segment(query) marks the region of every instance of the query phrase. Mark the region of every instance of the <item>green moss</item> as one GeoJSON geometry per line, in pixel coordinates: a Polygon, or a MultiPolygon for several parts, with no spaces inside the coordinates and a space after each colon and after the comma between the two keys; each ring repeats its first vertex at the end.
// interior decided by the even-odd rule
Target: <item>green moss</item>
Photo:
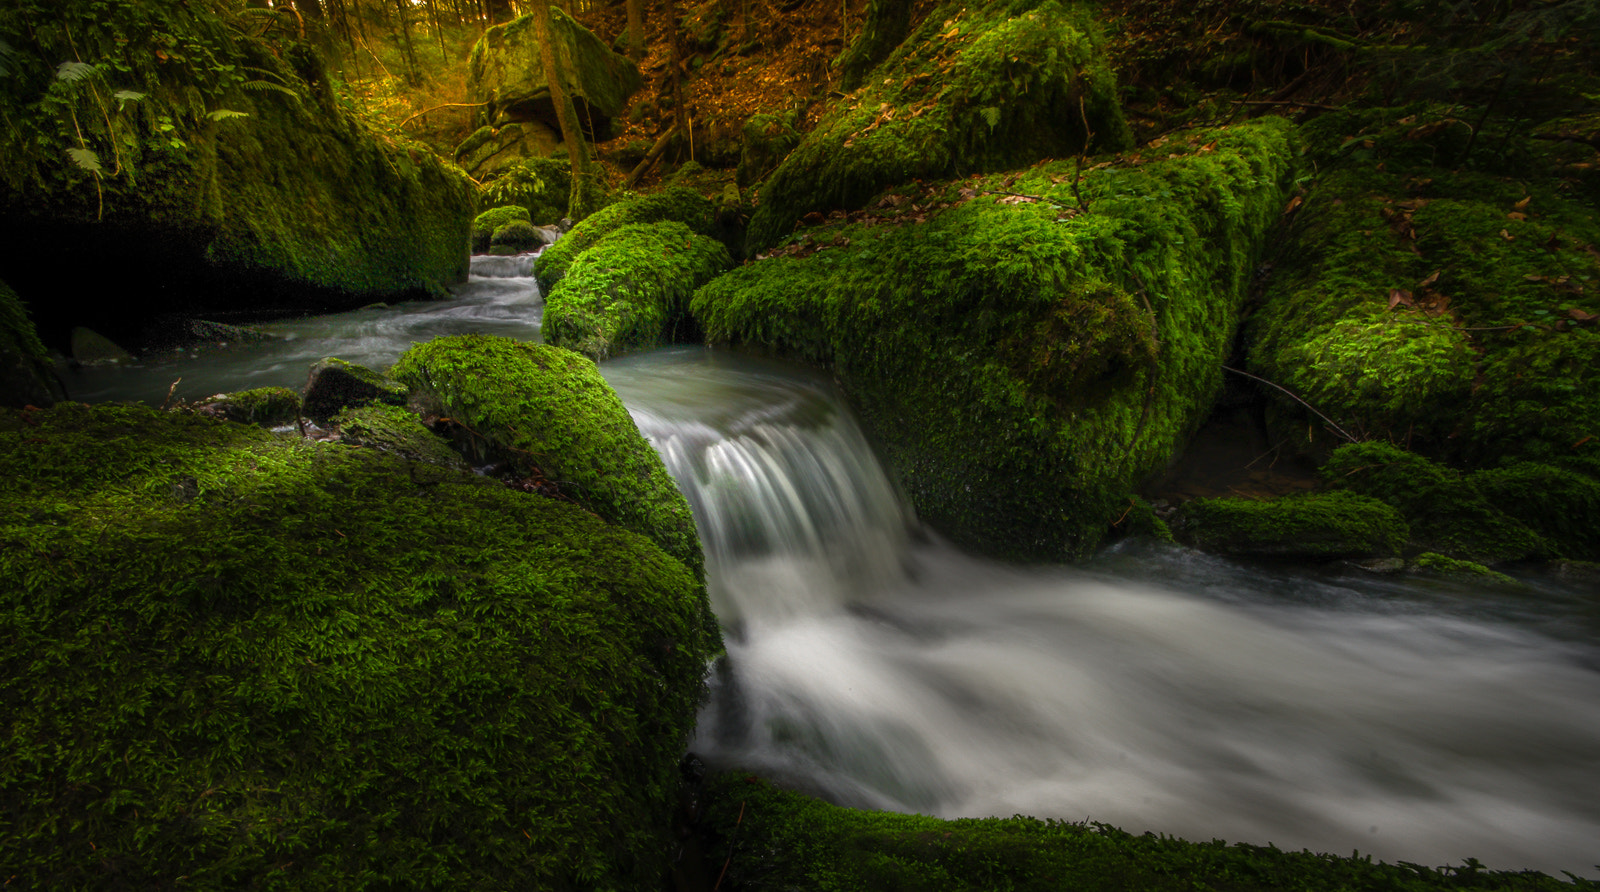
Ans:
{"type": "Polygon", "coordinates": [[[398,406],[407,403],[408,394],[404,386],[369,368],[333,356],[316,362],[310,370],[301,408],[305,415],[320,424],[330,419],[342,409],[380,402],[398,406]]]}
{"type": "Polygon", "coordinates": [[[544,240],[535,227],[529,221],[518,219],[506,223],[495,230],[491,239],[491,246],[499,248],[509,248],[520,253],[530,251],[544,244],[544,240]]]}
{"type": "Polygon", "coordinates": [[[9,882],[26,888],[656,889],[669,860],[679,757],[693,722],[707,660],[719,649],[700,582],[652,543],[567,502],[523,495],[487,479],[349,446],[273,435],[257,428],[144,408],[66,404],[26,416],[0,410],[0,805],[6,818],[0,853],[9,882]]]}
{"type": "Polygon", "coordinates": [[[847,809],[788,791],[737,771],[711,777],[705,793],[704,872],[709,877],[724,876],[724,887],[748,891],[810,889],[832,892],[876,892],[889,889],[952,892],[1096,890],[1100,892],[1217,889],[1233,892],[1265,892],[1289,889],[1328,892],[1362,889],[1419,892],[1436,889],[1571,890],[1573,886],[1535,872],[1492,872],[1475,865],[1432,869],[1413,864],[1391,865],[1360,857],[1342,857],[1213,840],[1203,844],[1149,833],[1137,837],[1105,824],[1046,821],[1025,817],[943,820],[925,816],[847,809]]]}
{"type": "Polygon", "coordinates": [[[765,177],[800,143],[802,136],[799,131],[800,115],[798,109],[778,112],[753,114],[743,125],[741,153],[736,175],[736,183],[741,188],[748,188],[765,177]]]}
{"type": "Polygon", "coordinates": [[[340,441],[349,445],[370,447],[408,459],[464,470],[469,466],[447,441],[427,428],[416,413],[406,408],[379,403],[346,408],[333,417],[332,424],[337,429],[340,441]]]}
{"type": "MultiPolygon", "coordinates": [[[[1516,459],[1600,468],[1600,333],[1595,288],[1600,282],[1600,214],[1549,168],[1530,161],[1507,169],[1460,164],[1470,132],[1459,109],[1423,108],[1345,112],[1323,116],[1305,128],[1311,154],[1320,171],[1283,247],[1264,304],[1252,318],[1250,360],[1257,373],[1290,389],[1353,435],[1402,441],[1433,457],[1480,468],[1516,459]]],[[[1328,448],[1333,434],[1296,404],[1284,400],[1282,430],[1311,451],[1328,448]]]]}
{"type": "Polygon", "coordinates": [[[301,417],[301,395],[293,390],[281,387],[266,387],[247,390],[224,395],[222,399],[209,401],[198,409],[203,413],[215,415],[237,422],[258,425],[269,428],[293,424],[301,417]]]}
{"type": "Polygon", "coordinates": [[[0,207],[22,232],[43,238],[71,233],[73,251],[95,251],[96,239],[120,243],[133,233],[159,255],[152,265],[259,273],[289,289],[319,288],[324,298],[356,306],[389,296],[419,296],[465,278],[475,189],[462,173],[439,162],[429,151],[378,137],[336,100],[320,58],[306,45],[271,46],[250,36],[259,29],[222,4],[146,4],[89,0],[20,0],[0,10],[0,38],[17,53],[0,100],[0,114],[10,122],[0,133],[0,207]],[[71,76],[59,76],[58,64],[69,59],[80,63],[71,76]]]}
{"type": "Polygon", "coordinates": [[[535,264],[535,273],[543,293],[549,294],[565,274],[568,268],[582,253],[609,233],[626,225],[674,221],[684,224],[697,233],[709,235],[714,232],[715,208],[712,202],[693,190],[683,187],[676,187],[652,194],[614,203],[596,212],[576,225],[554,244],[541,253],[535,264]]]}
{"type": "Polygon", "coordinates": [[[1175,522],[1180,539],[1201,549],[1229,555],[1305,559],[1398,555],[1409,538],[1407,523],[1396,508],[1371,497],[1338,491],[1329,493],[1294,495],[1261,501],[1235,498],[1196,499],[1183,505],[1175,522]]]}
{"type": "Polygon", "coordinates": [[[514,203],[528,209],[530,221],[536,224],[553,224],[565,217],[568,209],[571,187],[570,162],[564,158],[542,157],[527,157],[509,166],[484,185],[483,192],[485,199],[501,204],[514,203]]]}
{"type": "Polygon", "coordinates": [[[1432,552],[1427,552],[1417,556],[1411,563],[1409,569],[1420,574],[1439,578],[1470,581],[1492,582],[1507,585],[1517,584],[1512,578],[1478,563],[1456,559],[1432,552]]]}
{"type": "Polygon", "coordinates": [[[687,313],[693,291],[727,269],[732,264],[725,246],[713,239],[696,233],[680,222],[669,222],[626,225],[605,235],[572,263],[566,274],[548,294],[542,329],[545,342],[571,349],[597,360],[691,338],[699,333],[687,313]]]}
{"type": "Polygon", "coordinates": [[[1477,474],[1464,474],[1387,443],[1374,441],[1352,444],[1338,449],[1319,471],[1327,487],[1373,496],[1401,511],[1409,524],[1415,548],[1475,562],[1489,564],[1550,555],[1553,546],[1526,524],[1484,496],[1477,474]]]}
{"type": "Polygon", "coordinates": [[[1013,557],[1059,560],[1085,555],[1127,506],[1127,495],[1144,477],[1163,468],[1210,407],[1260,240],[1280,211],[1291,158],[1289,126],[1269,118],[1244,126],[1174,136],[1152,157],[1128,156],[1079,173],[1075,162],[1055,162],[1008,174],[890,192],[866,212],[814,230],[776,256],[737,268],[697,291],[692,307],[710,342],[741,344],[831,368],[906,485],[919,516],[964,546],[1013,557]]]}
{"type": "Polygon", "coordinates": [[[492,237],[499,228],[514,221],[531,222],[530,215],[527,208],[513,205],[492,208],[481,213],[474,219],[472,229],[472,249],[479,252],[486,251],[490,245],[492,237]]]}
{"type": "MultiPolygon", "coordinates": [[[[565,349],[493,337],[470,335],[439,338],[410,348],[390,372],[394,378],[412,387],[415,397],[432,402],[476,436],[487,451],[517,463],[526,475],[538,474],[559,484],[563,494],[609,521],[646,536],[704,580],[703,556],[689,507],[649,443],[641,436],[630,415],[590,360],[565,349]]],[[[708,629],[716,627],[709,611],[702,617],[708,629]]]]}
{"type": "Polygon", "coordinates": [[[756,213],[752,216],[745,253],[753,255],[779,242],[807,212],[860,207],[883,188],[917,179],[935,179],[1022,166],[1041,159],[1068,157],[1093,146],[1102,151],[1126,148],[1132,141],[1117,100],[1115,78],[1105,62],[1095,26],[1088,17],[1053,0],[1008,0],[980,5],[943,4],[874,73],[869,84],[838,103],[766,181],[756,213]]]}

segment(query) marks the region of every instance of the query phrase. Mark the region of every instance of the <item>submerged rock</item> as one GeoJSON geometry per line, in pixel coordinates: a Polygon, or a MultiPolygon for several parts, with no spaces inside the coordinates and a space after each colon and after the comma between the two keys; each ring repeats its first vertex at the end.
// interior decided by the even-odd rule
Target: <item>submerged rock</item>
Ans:
{"type": "Polygon", "coordinates": [[[1293,156],[1288,122],[1267,118],[1243,126],[1173,135],[1151,154],[1101,159],[1091,166],[1059,161],[1001,175],[889,191],[860,213],[838,214],[772,254],[720,277],[697,291],[691,307],[710,342],[741,344],[830,368],[901,476],[920,517],[963,546],[1010,557],[1059,560],[1085,556],[1128,505],[1128,493],[1166,465],[1210,409],[1259,245],[1281,210],[1293,156]]]}
{"type": "MultiPolygon", "coordinates": [[[[569,501],[528,496],[485,478],[346,444],[310,442],[197,415],[70,403],[26,415],[0,409],[0,679],[8,738],[0,774],[7,821],[0,852],[8,880],[25,888],[242,888],[267,881],[289,888],[657,888],[670,863],[678,764],[703,691],[705,666],[721,647],[702,583],[679,557],[569,501]]],[[[602,396],[587,375],[578,396],[553,364],[545,397],[500,384],[522,406],[552,396],[545,435],[591,420],[589,399],[602,396]]],[[[594,477],[636,479],[637,450],[592,443],[582,462],[594,477]]],[[[498,370],[475,368],[480,389],[498,370]]]]}

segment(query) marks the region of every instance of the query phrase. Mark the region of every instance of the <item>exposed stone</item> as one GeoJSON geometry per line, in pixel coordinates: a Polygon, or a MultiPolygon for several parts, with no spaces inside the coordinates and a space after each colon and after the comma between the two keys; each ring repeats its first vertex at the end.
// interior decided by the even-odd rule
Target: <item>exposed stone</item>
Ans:
{"type": "MultiPolygon", "coordinates": [[[[468,90],[470,101],[486,103],[478,116],[481,123],[497,128],[513,122],[541,121],[550,128],[559,128],[531,17],[525,15],[511,22],[490,28],[473,48],[469,61],[468,90]]],[[[594,34],[558,9],[551,9],[552,33],[558,43],[557,52],[569,66],[571,82],[567,85],[581,121],[598,132],[607,132],[611,119],[621,114],[630,96],[639,89],[643,81],[635,64],[610,49],[594,34]]]]}
{"type": "Polygon", "coordinates": [[[460,144],[455,151],[455,162],[475,179],[482,181],[492,178],[524,158],[551,155],[561,148],[560,132],[540,120],[519,122],[508,122],[498,127],[487,125],[481,127],[460,144]]]}
{"type": "Polygon", "coordinates": [[[80,326],[73,329],[70,336],[71,351],[73,360],[84,365],[94,365],[132,361],[133,357],[129,352],[106,337],[88,328],[80,326]]]}
{"type": "Polygon", "coordinates": [[[311,367],[302,403],[302,412],[320,425],[327,422],[343,409],[378,402],[402,406],[406,401],[406,388],[365,367],[336,358],[331,357],[320,361],[311,367]]]}

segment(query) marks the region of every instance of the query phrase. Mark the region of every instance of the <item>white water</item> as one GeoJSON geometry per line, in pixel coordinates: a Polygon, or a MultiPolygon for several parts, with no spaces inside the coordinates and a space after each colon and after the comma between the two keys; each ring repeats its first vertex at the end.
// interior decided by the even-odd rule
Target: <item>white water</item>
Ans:
{"type": "MultiPolygon", "coordinates": [[[[1123,545],[1082,568],[1014,567],[971,558],[921,532],[827,380],[791,368],[698,349],[676,349],[610,362],[603,370],[666,460],[697,513],[728,648],[693,748],[716,763],[744,765],[847,804],[955,816],[1026,814],[1110,823],[1131,829],[1444,865],[1476,857],[1493,868],[1600,874],[1600,595],[1537,578],[1521,592],[1375,578],[1350,570],[1271,570],[1234,564],[1169,546],[1123,545]]],[[[491,280],[480,267],[458,300],[273,325],[280,339],[267,345],[209,350],[199,359],[85,376],[114,398],[162,399],[175,370],[188,370],[198,394],[270,383],[300,386],[308,363],[329,354],[383,367],[413,340],[470,329],[536,339],[540,305],[528,279],[491,280]]]]}

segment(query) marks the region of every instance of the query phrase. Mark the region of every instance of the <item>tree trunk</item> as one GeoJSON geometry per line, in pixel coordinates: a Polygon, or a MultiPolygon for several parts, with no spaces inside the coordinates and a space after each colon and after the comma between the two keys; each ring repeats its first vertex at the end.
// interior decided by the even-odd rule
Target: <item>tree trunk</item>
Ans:
{"type": "Polygon", "coordinates": [[[664,0],[664,8],[667,20],[666,31],[669,37],[669,73],[673,96],[674,120],[676,127],[681,134],[690,135],[690,130],[682,88],[681,59],[680,24],[674,0],[664,0]]]}
{"type": "Polygon", "coordinates": [[[861,30],[841,58],[842,87],[846,90],[853,90],[864,82],[868,72],[887,57],[905,38],[909,30],[912,0],[869,0],[861,30]]]}
{"type": "Polygon", "coordinates": [[[644,52],[643,12],[644,0],[627,0],[626,4],[627,18],[627,26],[628,56],[636,62],[642,60],[644,52]]]}
{"type": "MultiPolygon", "coordinates": [[[[510,21],[514,16],[514,11],[511,4],[511,0],[485,0],[485,6],[490,25],[510,21]]],[[[536,8],[541,4],[535,3],[536,8]]]]}
{"type": "Polygon", "coordinates": [[[532,13],[543,66],[563,138],[567,148],[571,173],[571,187],[569,195],[568,216],[575,221],[581,220],[593,210],[598,186],[593,178],[586,140],[579,124],[575,107],[566,85],[566,61],[558,51],[554,39],[549,0],[536,0],[532,13]]]}
{"type": "Polygon", "coordinates": [[[406,0],[395,0],[396,8],[399,18],[399,26],[403,41],[407,66],[406,81],[413,85],[420,83],[420,70],[413,47],[411,38],[408,13],[405,7],[406,0]]]}

